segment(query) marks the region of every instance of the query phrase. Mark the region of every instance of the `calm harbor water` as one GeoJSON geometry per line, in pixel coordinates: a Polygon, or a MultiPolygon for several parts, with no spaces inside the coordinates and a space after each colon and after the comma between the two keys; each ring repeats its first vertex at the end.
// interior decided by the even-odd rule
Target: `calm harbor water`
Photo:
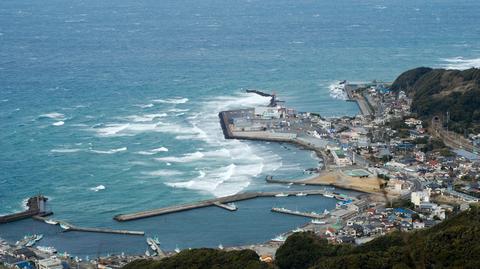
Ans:
{"type": "MultiPolygon", "coordinates": [[[[269,99],[243,93],[250,88],[276,92],[289,105],[301,111],[318,112],[326,116],[357,114],[357,106],[337,98],[329,87],[339,80],[357,81],[375,79],[390,81],[406,69],[421,66],[463,68],[480,64],[480,32],[472,26],[478,24],[479,2],[472,0],[407,1],[355,0],[325,1],[258,1],[182,0],[100,1],[86,0],[71,2],[57,0],[46,2],[4,0],[0,4],[0,215],[22,210],[24,199],[38,193],[47,195],[55,217],[80,225],[140,230],[159,236],[165,248],[248,244],[269,239],[281,232],[302,224],[306,219],[273,214],[268,210],[275,205],[321,210],[334,207],[334,200],[317,197],[251,200],[239,203],[240,210],[232,214],[216,208],[210,208],[126,223],[117,223],[112,220],[113,215],[253,190],[282,189],[286,186],[268,186],[263,182],[266,174],[281,178],[305,177],[301,171],[318,165],[311,152],[277,144],[223,140],[216,113],[222,110],[265,104],[269,99]]],[[[96,234],[62,233],[57,228],[28,220],[0,226],[0,236],[13,241],[29,233],[45,233],[42,245],[52,245],[61,250],[84,256],[124,251],[128,253],[144,252],[146,246],[142,238],[96,234]]]]}

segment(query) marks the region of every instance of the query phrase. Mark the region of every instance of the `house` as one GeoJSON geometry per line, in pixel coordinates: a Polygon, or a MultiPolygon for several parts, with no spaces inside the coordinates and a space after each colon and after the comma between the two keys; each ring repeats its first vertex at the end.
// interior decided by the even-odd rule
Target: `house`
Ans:
{"type": "Polygon", "coordinates": [[[427,204],[430,200],[430,193],[427,189],[426,191],[422,191],[412,192],[411,195],[411,201],[414,205],[418,207],[423,202],[427,202],[427,204]]]}
{"type": "Polygon", "coordinates": [[[37,263],[37,265],[38,269],[63,269],[62,261],[55,257],[51,257],[46,259],[40,260],[37,263]]]}

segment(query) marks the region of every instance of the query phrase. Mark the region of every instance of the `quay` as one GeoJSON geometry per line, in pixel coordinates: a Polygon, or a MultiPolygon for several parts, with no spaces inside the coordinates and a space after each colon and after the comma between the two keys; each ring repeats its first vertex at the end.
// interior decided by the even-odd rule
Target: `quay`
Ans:
{"type": "Polygon", "coordinates": [[[4,216],[0,216],[0,223],[7,223],[16,221],[37,216],[47,216],[53,214],[52,212],[46,210],[46,201],[49,199],[42,195],[38,195],[28,199],[27,204],[28,209],[22,212],[10,214],[4,216]]]}
{"type": "MultiPolygon", "coordinates": [[[[99,228],[81,227],[74,225],[65,221],[57,220],[51,220],[57,222],[62,228],[64,232],[74,231],[83,232],[104,233],[114,234],[131,235],[135,235],[142,236],[146,233],[142,231],[119,230],[115,229],[103,228],[99,228]]],[[[32,217],[36,220],[45,222],[47,220],[45,217],[37,216],[32,217]]]]}
{"type": "Polygon", "coordinates": [[[271,209],[272,212],[281,213],[291,215],[304,217],[316,219],[320,219],[325,217],[328,215],[326,214],[320,214],[313,212],[306,212],[294,211],[289,209],[283,208],[275,208],[275,207],[271,209]]]}
{"type": "Polygon", "coordinates": [[[253,199],[263,197],[274,197],[280,194],[285,194],[289,196],[293,196],[298,194],[315,195],[325,195],[327,192],[323,190],[305,190],[301,191],[287,191],[279,192],[281,191],[271,192],[248,192],[222,197],[184,204],[171,206],[162,208],[145,211],[138,212],[134,213],[116,215],[114,219],[121,222],[124,221],[130,221],[145,218],[180,212],[195,209],[212,206],[218,206],[218,204],[226,204],[239,201],[253,199]]]}

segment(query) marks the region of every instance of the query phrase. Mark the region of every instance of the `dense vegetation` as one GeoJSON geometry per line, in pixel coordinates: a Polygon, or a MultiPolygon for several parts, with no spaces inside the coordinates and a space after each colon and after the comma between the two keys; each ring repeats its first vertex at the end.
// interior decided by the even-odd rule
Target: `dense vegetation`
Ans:
{"type": "Polygon", "coordinates": [[[468,132],[480,132],[480,69],[474,68],[462,71],[454,70],[434,69],[422,67],[403,72],[392,85],[391,89],[397,92],[402,90],[413,99],[412,104],[412,112],[416,113],[422,118],[427,120],[439,115],[441,119],[446,118],[446,113],[448,110],[450,122],[449,128],[461,133],[468,132]]]}
{"type": "Polygon", "coordinates": [[[480,268],[480,210],[475,207],[432,228],[410,233],[396,232],[383,236],[363,245],[356,247],[329,245],[326,241],[308,233],[294,235],[288,238],[286,242],[277,252],[277,263],[280,269],[292,268],[376,268],[480,268]]]}
{"type": "Polygon", "coordinates": [[[191,250],[185,250],[174,256],[163,259],[159,261],[149,260],[138,260],[131,263],[124,267],[124,269],[259,269],[268,268],[267,264],[259,261],[259,257],[255,252],[250,250],[230,251],[225,251],[210,249],[195,249],[191,250]]]}

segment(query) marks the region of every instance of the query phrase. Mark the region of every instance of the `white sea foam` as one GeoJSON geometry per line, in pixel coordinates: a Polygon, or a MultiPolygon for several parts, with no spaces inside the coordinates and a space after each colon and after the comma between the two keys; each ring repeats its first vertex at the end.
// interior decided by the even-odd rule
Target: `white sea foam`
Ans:
{"type": "Polygon", "coordinates": [[[114,154],[120,152],[127,151],[127,147],[121,147],[121,148],[106,150],[90,150],[91,152],[101,154],[114,154]]]}
{"type": "Polygon", "coordinates": [[[156,99],[152,100],[152,102],[156,103],[160,103],[177,104],[182,104],[188,102],[189,100],[188,98],[176,97],[177,98],[161,99],[156,99]]]}
{"type": "Polygon", "coordinates": [[[73,153],[77,152],[82,151],[82,149],[70,148],[61,148],[57,149],[54,149],[50,150],[50,152],[55,153],[73,153]]]}
{"type": "Polygon", "coordinates": [[[150,103],[148,104],[142,104],[134,105],[141,108],[150,108],[154,106],[154,104],[150,103]]]}
{"type": "Polygon", "coordinates": [[[191,110],[189,109],[184,109],[172,108],[174,109],[169,109],[168,112],[187,112],[191,110]]]}
{"type": "Polygon", "coordinates": [[[53,126],[61,126],[65,124],[65,122],[63,121],[60,121],[52,123],[53,126]]]}
{"type": "Polygon", "coordinates": [[[159,113],[155,114],[151,114],[137,115],[133,115],[125,117],[127,120],[135,122],[150,122],[156,119],[163,118],[161,117],[165,117],[168,115],[165,113],[159,113]]]}
{"type": "Polygon", "coordinates": [[[455,57],[453,58],[449,58],[443,59],[441,60],[445,63],[441,65],[442,68],[463,70],[468,69],[473,67],[478,68],[480,68],[480,58],[466,59],[462,57],[455,57]]]}
{"type": "Polygon", "coordinates": [[[203,158],[204,156],[205,155],[201,152],[198,152],[197,150],[197,152],[185,154],[183,156],[179,157],[168,157],[156,158],[156,160],[161,161],[167,162],[182,163],[190,162],[198,160],[203,158]]]}
{"type": "Polygon", "coordinates": [[[146,151],[141,151],[137,152],[137,154],[144,155],[154,155],[160,152],[168,152],[168,148],[163,147],[159,147],[161,148],[158,148],[146,151]]]}
{"type": "Polygon", "coordinates": [[[156,177],[160,177],[164,176],[166,177],[171,176],[175,176],[182,175],[183,173],[179,171],[174,170],[170,170],[162,169],[164,170],[159,170],[146,172],[142,172],[143,175],[146,175],[156,177]]]}
{"type": "Polygon", "coordinates": [[[335,99],[346,100],[348,99],[347,95],[345,91],[345,84],[339,81],[336,82],[329,85],[330,96],[335,99]]]}
{"type": "Polygon", "coordinates": [[[90,188],[91,191],[97,192],[103,190],[104,190],[107,188],[103,185],[98,185],[98,186],[90,188]]]}
{"type": "Polygon", "coordinates": [[[52,113],[48,113],[39,115],[39,118],[48,118],[57,120],[61,120],[65,119],[65,115],[61,113],[55,112],[50,112],[52,113]]]}

